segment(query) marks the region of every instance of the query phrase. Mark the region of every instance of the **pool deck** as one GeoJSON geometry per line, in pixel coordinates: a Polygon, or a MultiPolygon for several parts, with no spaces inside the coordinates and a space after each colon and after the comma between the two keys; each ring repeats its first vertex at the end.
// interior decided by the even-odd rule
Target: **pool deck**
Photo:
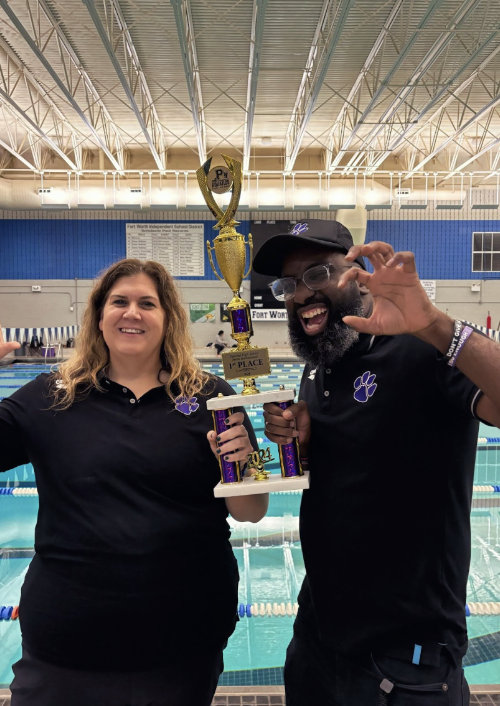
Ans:
{"type": "MultiPolygon", "coordinates": [[[[284,687],[280,686],[271,687],[266,686],[262,687],[220,687],[217,691],[211,706],[285,706],[285,700],[284,687]]],[[[491,706],[500,704],[500,685],[478,685],[470,687],[471,693],[470,705],[481,704],[491,706]]]]}
{"type": "MultiPolygon", "coordinates": [[[[220,687],[217,691],[211,706],[285,706],[284,686],[250,687],[220,687]]],[[[471,695],[470,705],[481,704],[491,706],[500,704],[500,684],[498,685],[470,685],[471,695]]],[[[9,690],[0,690],[0,706],[10,706],[11,700],[9,690]]]]}

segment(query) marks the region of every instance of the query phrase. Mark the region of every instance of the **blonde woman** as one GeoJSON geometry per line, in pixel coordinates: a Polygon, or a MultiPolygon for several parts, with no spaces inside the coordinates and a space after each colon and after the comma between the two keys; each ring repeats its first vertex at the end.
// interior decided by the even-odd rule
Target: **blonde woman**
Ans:
{"type": "MultiPolygon", "coordinates": [[[[259,521],[267,510],[267,495],[226,500],[214,499],[213,489],[219,479],[218,455],[242,462],[257,443],[247,416],[239,410],[229,418],[230,427],[216,440],[206,402],[211,396],[233,392],[227,383],[202,371],[194,358],[187,319],[172,276],[158,263],[126,259],[111,266],[96,283],[89,299],[75,353],[55,374],[43,374],[0,403],[1,472],[31,461],[35,469],[39,498],[39,511],[35,534],[35,554],[22,587],[19,615],[23,641],[22,657],[13,667],[12,706],[209,706],[223,667],[222,652],[236,622],[238,568],[229,542],[228,511],[238,520],[259,521]]],[[[17,345],[0,342],[1,358],[17,345]]]]}

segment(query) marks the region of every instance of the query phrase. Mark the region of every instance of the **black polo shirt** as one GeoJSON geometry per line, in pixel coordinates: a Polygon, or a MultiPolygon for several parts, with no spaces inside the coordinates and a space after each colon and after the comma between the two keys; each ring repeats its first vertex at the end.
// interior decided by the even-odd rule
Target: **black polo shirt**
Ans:
{"type": "MultiPolygon", "coordinates": [[[[90,669],[136,669],[160,666],[170,660],[221,646],[234,629],[237,603],[238,569],[229,541],[228,514],[224,500],[214,498],[213,489],[220,479],[218,463],[205,436],[213,427],[212,414],[206,408],[206,400],[220,393],[235,394],[228,384],[217,377],[210,393],[173,404],[162,387],[153,388],[138,400],[130,390],[104,378],[105,392],[95,391],[63,412],[49,409],[53,401],[48,394],[48,375],[41,375],[0,403],[0,472],[31,461],[34,467],[39,495],[39,511],[35,534],[35,554],[21,591],[20,622],[24,642],[33,654],[43,660],[68,667],[90,669]]],[[[258,447],[251,425],[245,414],[245,421],[253,446],[258,447]]]]}
{"type": "Polygon", "coordinates": [[[300,520],[301,539],[307,575],[300,598],[303,617],[315,617],[322,639],[334,649],[351,656],[386,646],[445,642],[464,652],[467,637],[465,615],[466,588],[470,557],[470,513],[478,429],[475,408],[482,392],[458,370],[449,367],[433,347],[411,336],[363,336],[345,357],[329,369],[305,367],[299,398],[307,401],[312,419],[312,436],[309,450],[311,486],[303,495],[300,520]]]}

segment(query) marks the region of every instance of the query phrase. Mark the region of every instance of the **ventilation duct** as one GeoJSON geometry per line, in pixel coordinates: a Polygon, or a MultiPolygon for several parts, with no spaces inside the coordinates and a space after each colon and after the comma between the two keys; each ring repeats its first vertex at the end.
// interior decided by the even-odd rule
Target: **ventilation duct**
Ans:
{"type": "MultiPolygon", "coordinates": [[[[266,205],[267,200],[277,210],[290,210],[299,203],[305,211],[308,204],[317,210],[319,200],[321,209],[327,211],[331,204],[345,204],[353,207],[339,210],[338,219],[351,220],[354,228],[362,228],[363,217],[357,213],[360,206],[386,204],[390,202],[390,189],[375,181],[365,188],[359,178],[356,191],[354,179],[330,179],[329,191],[324,175],[320,192],[317,175],[309,174],[297,174],[295,178],[295,193],[292,188],[291,178],[287,178],[285,190],[283,186],[283,175],[260,177],[258,190],[254,178],[248,192],[248,183],[245,179],[241,202],[242,207],[252,211],[266,205]],[[348,216],[348,209],[353,212],[348,216]]],[[[193,174],[186,184],[182,181],[176,190],[175,184],[161,190],[154,184],[150,195],[148,185],[142,190],[143,206],[146,210],[150,205],[175,204],[189,208],[196,206],[209,213],[193,174]]],[[[42,210],[39,180],[0,178],[0,208],[12,210],[42,210]]],[[[113,208],[113,189],[109,181],[105,192],[103,179],[80,179],[78,195],[72,178],[69,203],[71,208],[91,208],[98,203],[101,208],[105,201],[108,208],[113,208]]],[[[50,193],[43,193],[44,205],[68,203],[68,180],[50,180],[50,193]]],[[[464,201],[467,191],[447,189],[436,191],[437,202],[464,201]]],[[[425,201],[425,188],[411,191],[410,201],[425,201]]],[[[132,188],[141,194],[137,179],[133,178],[128,181],[125,193],[130,194],[132,188]]],[[[427,196],[430,203],[434,200],[434,190],[429,188],[427,196]]],[[[120,207],[121,191],[117,189],[116,207],[120,207]]],[[[393,197],[396,206],[399,200],[393,197]]]]}

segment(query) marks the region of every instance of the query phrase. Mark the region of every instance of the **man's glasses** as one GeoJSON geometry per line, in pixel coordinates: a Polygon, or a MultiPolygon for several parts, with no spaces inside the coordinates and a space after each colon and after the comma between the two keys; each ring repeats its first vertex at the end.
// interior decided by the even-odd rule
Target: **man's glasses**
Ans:
{"type": "Polygon", "coordinates": [[[327,286],[330,280],[331,271],[334,266],[330,264],[325,264],[312,267],[304,272],[303,276],[298,278],[286,277],[275,280],[268,285],[274,297],[279,301],[286,301],[291,299],[295,296],[298,282],[303,281],[306,287],[311,290],[319,290],[327,286]]]}

